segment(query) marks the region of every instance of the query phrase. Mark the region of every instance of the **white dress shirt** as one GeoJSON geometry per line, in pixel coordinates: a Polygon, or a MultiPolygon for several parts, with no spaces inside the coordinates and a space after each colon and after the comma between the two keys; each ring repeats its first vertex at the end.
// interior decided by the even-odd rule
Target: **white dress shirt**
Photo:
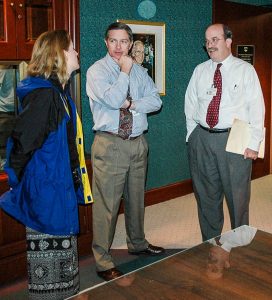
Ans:
{"type": "MultiPolygon", "coordinates": [[[[263,95],[258,77],[253,66],[246,62],[240,59],[235,57],[230,54],[222,63],[220,70],[222,77],[222,93],[219,112],[219,122],[214,128],[220,129],[231,128],[234,119],[236,118],[248,122],[251,128],[251,139],[247,147],[257,152],[264,135],[264,112],[265,112],[263,95]]],[[[187,129],[187,134],[186,141],[198,123],[205,127],[209,127],[206,121],[207,108],[213,97],[213,80],[214,74],[217,64],[210,59],[196,67],[194,71],[186,91],[185,100],[185,110],[187,129]]]]}

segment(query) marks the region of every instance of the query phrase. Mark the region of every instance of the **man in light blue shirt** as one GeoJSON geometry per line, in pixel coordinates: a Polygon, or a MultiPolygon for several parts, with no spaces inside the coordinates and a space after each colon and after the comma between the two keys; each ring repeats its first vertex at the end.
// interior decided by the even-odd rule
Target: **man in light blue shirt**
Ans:
{"type": "Polygon", "coordinates": [[[128,53],[133,43],[132,30],[125,24],[117,22],[109,26],[105,35],[105,41],[108,51],[106,56],[91,66],[87,72],[87,93],[89,97],[91,110],[93,114],[95,137],[92,147],[93,185],[93,196],[95,200],[93,207],[93,251],[97,268],[97,274],[107,281],[121,276],[122,272],[116,268],[110,253],[110,248],[113,240],[121,197],[124,196],[125,218],[128,250],[130,254],[140,255],[159,255],[165,252],[163,248],[151,245],[145,238],[144,229],[144,192],[147,162],[148,145],[143,133],[148,129],[147,114],[159,110],[161,106],[161,101],[156,87],[144,68],[134,63],[128,53]],[[121,108],[126,110],[133,120],[131,131],[128,138],[121,137],[119,132],[120,112],[121,108]]]}

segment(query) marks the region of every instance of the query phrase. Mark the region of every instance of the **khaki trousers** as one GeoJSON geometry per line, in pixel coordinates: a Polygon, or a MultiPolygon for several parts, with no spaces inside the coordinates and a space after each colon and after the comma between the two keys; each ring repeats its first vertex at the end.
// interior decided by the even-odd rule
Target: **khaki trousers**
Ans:
{"type": "Polygon", "coordinates": [[[110,249],[114,236],[120,203],[122,196],[124,200],[124,210],[128,250],[133,251],[139,251],[145,249],[148,245],[144,232],[144,199],[148,146],[144,135],[139,136],[136,140],[123,140],[119,137],[101,132],[97,132],[92,147],[92,155],[93,177],[92,190],[94,199],[93,210],[93,245],[92,247],[98,271],[106,270],[114,267],[114,263],[110,253],[110,249]]]}

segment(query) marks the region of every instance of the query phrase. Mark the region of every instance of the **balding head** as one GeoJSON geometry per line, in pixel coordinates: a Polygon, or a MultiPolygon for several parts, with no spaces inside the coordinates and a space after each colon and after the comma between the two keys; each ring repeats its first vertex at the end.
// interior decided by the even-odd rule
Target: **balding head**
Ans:
{"type": "Polygon", "coordinates": [[[206,49],[211,59],[216,62],[221,62],[228,57],[231,53],[232,34],[229,28],[223,24],[213,24],[208,27],[205,34],[206,49]]]}

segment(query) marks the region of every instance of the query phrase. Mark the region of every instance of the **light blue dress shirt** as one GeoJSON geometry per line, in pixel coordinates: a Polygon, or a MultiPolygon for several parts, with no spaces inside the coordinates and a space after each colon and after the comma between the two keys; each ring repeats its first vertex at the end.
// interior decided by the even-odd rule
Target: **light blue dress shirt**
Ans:
{"type": "Polygon", "coordinates": [[[87,72],[87,80],[86,89],[90,102],[90,106],[93,116],[94,123],[93,130],[96,131],[106,131],[118,134],[119,120],[119,109],[124,103],[127,97],[128,89],[135,105],[135,110],[132,111],[133,115],[133,126],[131,136],[137,136],[142,134],[148,127],[147,118],[147,114],[156,111],[160,109],[162,103],[157,90],[153,81],[148,75],[146,69],[141,66],[134,63],[129,75],[120,71],[120,67],[118,65],[108,53],[106,56],[92,65],[87,72]]]}

